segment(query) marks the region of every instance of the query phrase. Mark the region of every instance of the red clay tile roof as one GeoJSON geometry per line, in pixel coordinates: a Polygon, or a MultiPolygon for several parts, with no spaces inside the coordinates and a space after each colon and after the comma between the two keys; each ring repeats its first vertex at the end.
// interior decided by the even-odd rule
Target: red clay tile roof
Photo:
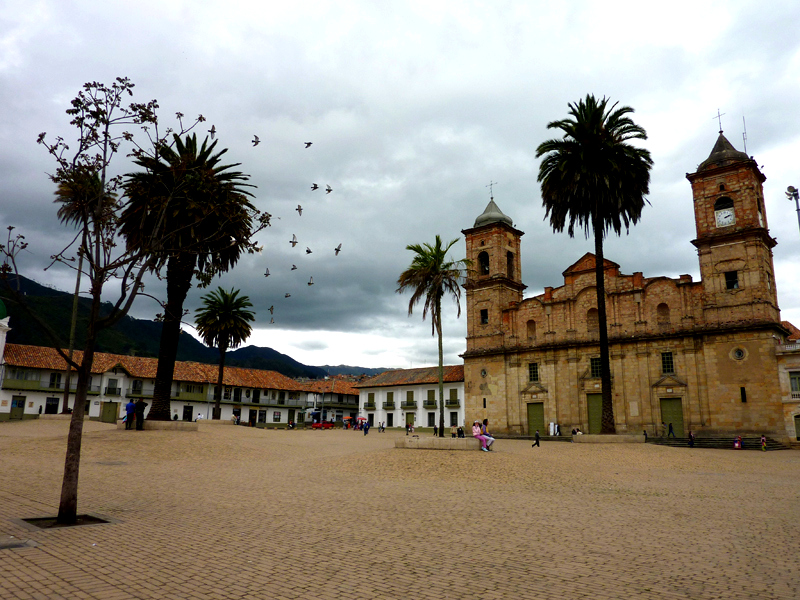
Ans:
{"type": "MultiPolygon", "coordinates": [[[[355,388],[381,387],[424,384],[438,384],[438,367],[423,368],[387,371],[378,375],[355,384],[355,388]]],[[[464,382],[464,369],[463,365],[452,365],[450,366],[444,366],[444,383],[464,382]]]]}
{"type": "Polygon", "coordinates": [[[359,390],[354,387],[354,383],[350,381],[346,381],[339,379],[329,379],[327,380],[312,381],[304,384],[304,391],[318,393],[333,393],[359,396],[359,390]]]}
{"type": "MultiPolygon", "coordinates": [[[[263,371],[226,366],[223,381],[228,386],[298,391],[305,391],[305,387],[294,380],[274,371],[263,371]]],[[[10,366],[54,370],[66,370],[66,361],[52,348],[13,344],[6,344],[4,354],[4,362],[10,366]]],[[[130,376],[145,379],[155,379],[158,359],[102,353],[95,353],[91,373],[98,374],[107,372],[116,367],[124,369],[130,376]]],[[[200,363],[176,361],[173,380],[183,382],[215,384],[217,380],[218,366],[200,363]]],[[[82,351],[75,351],[74,356],[76,361],[82,360],[82,351]]]]}
{"type": "Polygon", "coordinates": [[[800,329],[794,326],[791,322],[787,321],[782,321],[782,325],[792,333],[787,337],[787,341],[796,341],[800,340],[800,329]]]}

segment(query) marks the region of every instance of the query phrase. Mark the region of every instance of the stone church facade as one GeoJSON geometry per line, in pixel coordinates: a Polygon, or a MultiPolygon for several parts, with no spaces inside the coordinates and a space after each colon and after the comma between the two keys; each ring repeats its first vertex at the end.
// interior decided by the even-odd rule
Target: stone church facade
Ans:
{"type": "MultiPolygon", "coordinates": [[[[679,438],[691,430],[699,435],[760,434],[796,439],[795,423],[800,417],[800,394],[786,393],[795,383],[780,361],[797,359],[789,332],[779,318],[772,254],[776,242],[769,234],[761,184],[765,179],[754,160],[733,147],[721,133],[711,153],[694,174],[687,174],[693,197],[700,282],[685,274],[675,279],[621,273],[619,265],[606,259],[604,265],[614,410],[617,432],[661,434],[662,422],[672,423],[679,438]]],[[[520,247],[522,234],[492,200],[472,228],[463,231],[472,270],[466,283],[467,349],[463,356],[465,371],[465,410],[467,420],[489,418],[493,430],[530,436],[537,429],[544,434],[549,423],[558,423],[565,434],[575,426],[588,433],[599,432],[601,410],[598,325],[593,254],[587,254],[563,271],[564,284],[545,288],[544,294],[524,299],[520,265],[520,247]]]]}

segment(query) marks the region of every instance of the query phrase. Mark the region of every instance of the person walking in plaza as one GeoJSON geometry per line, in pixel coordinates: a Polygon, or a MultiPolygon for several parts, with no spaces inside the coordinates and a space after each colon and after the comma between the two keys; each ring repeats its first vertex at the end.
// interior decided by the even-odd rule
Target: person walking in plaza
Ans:
{"type": "Polygon", "coordinates": [[[689,437],[688,444],[691,449],[692,448],[694,447],[695,437],[691,429],[688,433],[688,439],[689,437]]]}
{"type": "Polygon", "coordinates": [[[129,430],[133,429],[135,416],[135,404],[132,399],[130,399],[126,405],[126,412],[125,429],[129,430]]]}
{"type": "Polygon", "coordinates": [[[482,435],[486,438],[487,442],[487,449],[491,451],[492,449],[491,447],[495,440],[495,438],[489,433],[488,428],[488,419],[484,419],[481,426],[481,431],[482,435]]]}
{"type": "Polygon", "coordinates": [[[673,428],[673,424],[670,422],[668,426],[668,436],[666,437],[670,437],[670,436],[674,438],[676,437],[673,428]]]}
{"type": "Polygon", "coordinates": [[[144,412],[148,404],[144,402],[140,397],[135,404],[136,430],[143,430],[144,416],[144,412]]]}
{"type": "Polygon", "coordinates": [[[485,452],[489,452],[486,446],[486,438],[482,435],[481,430],[481,426],[480,422],[476,420],[473,424],[472,428],[472,432],[473,436],[481,443],[481,450],[485,452]]]}
{"type": "Polygon", "coordinates": [[[767,449],[767,440],[766,436],[762,434],[760,441],[761,441],[761,447],[762,451],[766,451],[767,449]]]}
{"type": "Polygon", "coordinates": [[[438,429],[437,425],[434,425],[433,428],[433,433],[434,437],[437,437],[438,435],[438,429]]]}
{"type": "Polygon", "coordinates": [[[533,444],[532,443],[532,447],[540,447],[540,434],[538,430],[535,431],[535,437],[534,435],[535,440],[533,444]]]}
{"type": "Polygon", "coordinates": [[[662,421],[661,427],[662,425],[662,436],[660,437],[667,437],[667,427],[666,422],[662,421]]]}
{"type": "Polygon", "coordinates": [[[454,425],[452,425],[451,428],[451,438],[457,438],[457,427],[454,425]]]}
{"type": "Polygon", "coordinates": [[[370,426],[369,421],[365,421],[363,426],[364,436],[365,436],[368,434],[370,426]]]}

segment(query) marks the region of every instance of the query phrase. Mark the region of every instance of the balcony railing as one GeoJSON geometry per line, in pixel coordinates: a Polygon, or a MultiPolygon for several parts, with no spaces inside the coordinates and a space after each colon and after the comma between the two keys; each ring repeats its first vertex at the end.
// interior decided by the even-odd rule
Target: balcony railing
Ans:
{"type": "Polygon", "coordinates": [[[393,409],[395,408],[395,404],[394,401],[388,401],[383,403],[383,408],[386,409],[393,409]]]}
{"type": "Polygon", "coordinates": [[[403,407],[401,408],[412,408],[417,409],[418,405],[416,401],[403,401],[401,406],[403,407]]]}
{"type": "Polygon", "coordinates": [[[431,401],[432,400],[425,400],[423,404],[423,408],[436,408],[437,404],[435,400],[431,401]]]}
{"type": "Polygon", "coordinates": [[[105,389],[105,395],[112,396],[117,396],[121,395],[121,388],[117,387],[108,387],[108,385],[105,389]]]}
{"type": "Polygon", "coordinates": [[[374,402],[366,402],[364,406],[364,409],[367,410],[375,410],[376,406],[374,402]]]}
{"type": "Polygon", "coordinates": [[[452,399],[447,399],[445,403],[446,408],[456,408],[460,406],[460,400],[451,398],[452,399]]]}

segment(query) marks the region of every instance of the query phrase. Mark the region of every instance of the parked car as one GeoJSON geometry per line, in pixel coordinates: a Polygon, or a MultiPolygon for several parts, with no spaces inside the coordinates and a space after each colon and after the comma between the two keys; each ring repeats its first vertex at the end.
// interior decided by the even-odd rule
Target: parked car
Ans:
{"type": "Polygon", "coordinates": [[[312,429],[333,429],[335,424],[331,421],[322,421],[324,422],[320,422],[314,423],[312,425],[312,429]]]}

